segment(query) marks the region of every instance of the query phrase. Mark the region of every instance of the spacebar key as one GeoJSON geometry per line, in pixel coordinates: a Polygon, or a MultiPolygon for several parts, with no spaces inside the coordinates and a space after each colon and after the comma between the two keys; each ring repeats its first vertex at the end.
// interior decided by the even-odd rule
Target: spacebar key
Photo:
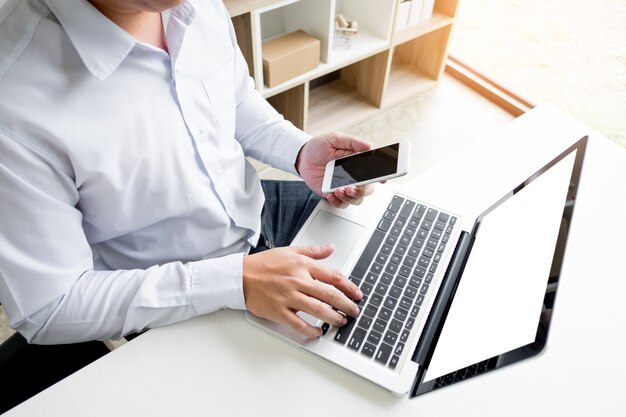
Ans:
{"type": "Polygon", "coordinates": [[[371,262],[375,257],[380,246],[385,236],[385,233],[377,229],[376,229],[373,234],[353,270],[351,275],[356,277],[362,279],[367,269],[371,262]]]}

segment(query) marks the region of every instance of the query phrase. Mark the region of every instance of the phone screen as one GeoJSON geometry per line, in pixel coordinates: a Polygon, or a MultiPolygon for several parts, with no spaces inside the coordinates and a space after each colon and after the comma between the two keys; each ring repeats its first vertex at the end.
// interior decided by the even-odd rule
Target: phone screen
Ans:
{"type": "Polygon", "coordinates": [[[399,144],[397,143],[391,145],[342,158],[335,161],[333,176],[331,182],[331,188],[343,187],[351,184],[381,177],[393,174],[397,172],[398,166],[399,144]]]}

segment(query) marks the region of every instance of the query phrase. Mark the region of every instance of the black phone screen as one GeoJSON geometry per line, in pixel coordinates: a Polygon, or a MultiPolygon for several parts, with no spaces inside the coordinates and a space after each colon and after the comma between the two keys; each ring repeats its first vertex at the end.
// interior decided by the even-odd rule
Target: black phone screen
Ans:
{"type": "Polygon", "coordinates": [[[390,145],[342,158],[335,161],[333,176],[331,182],[331,188],[343,187],[355,183],[369,180],[393,174],[397,172],[398,166],[399,143],[390,145]]]}

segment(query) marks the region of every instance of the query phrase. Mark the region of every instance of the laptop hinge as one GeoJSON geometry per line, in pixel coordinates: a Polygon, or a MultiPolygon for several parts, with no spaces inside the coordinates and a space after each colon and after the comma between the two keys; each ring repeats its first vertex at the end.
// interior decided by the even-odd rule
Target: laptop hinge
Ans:
{"type": "Polygon", "coordinates": [[[475,239],[473,234],[462,232],[449,265],[444,276],[443,281],[435,299],[433,306],[427,320],[419,341],[411,359],[420,365],[411,394],[411,397],[415,396],[418,388],[423,379],[434,352],[452,301],[462,274],[468,259],[471,248],[475,239]]]}

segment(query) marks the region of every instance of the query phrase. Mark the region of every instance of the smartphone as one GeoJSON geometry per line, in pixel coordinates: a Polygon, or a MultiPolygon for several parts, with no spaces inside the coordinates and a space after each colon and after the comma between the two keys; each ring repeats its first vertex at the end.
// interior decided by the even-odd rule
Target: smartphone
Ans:
{"type": "Polygon", "coordinates": [[[392,144],[329,161],[326,166],[322,187],[322,193],[326,194],[331,193],[342,187],[351,186],[357,186],[381,181],[405,175],[408,171],[410,156],[410,142],[401,141],[392,144]]]}

